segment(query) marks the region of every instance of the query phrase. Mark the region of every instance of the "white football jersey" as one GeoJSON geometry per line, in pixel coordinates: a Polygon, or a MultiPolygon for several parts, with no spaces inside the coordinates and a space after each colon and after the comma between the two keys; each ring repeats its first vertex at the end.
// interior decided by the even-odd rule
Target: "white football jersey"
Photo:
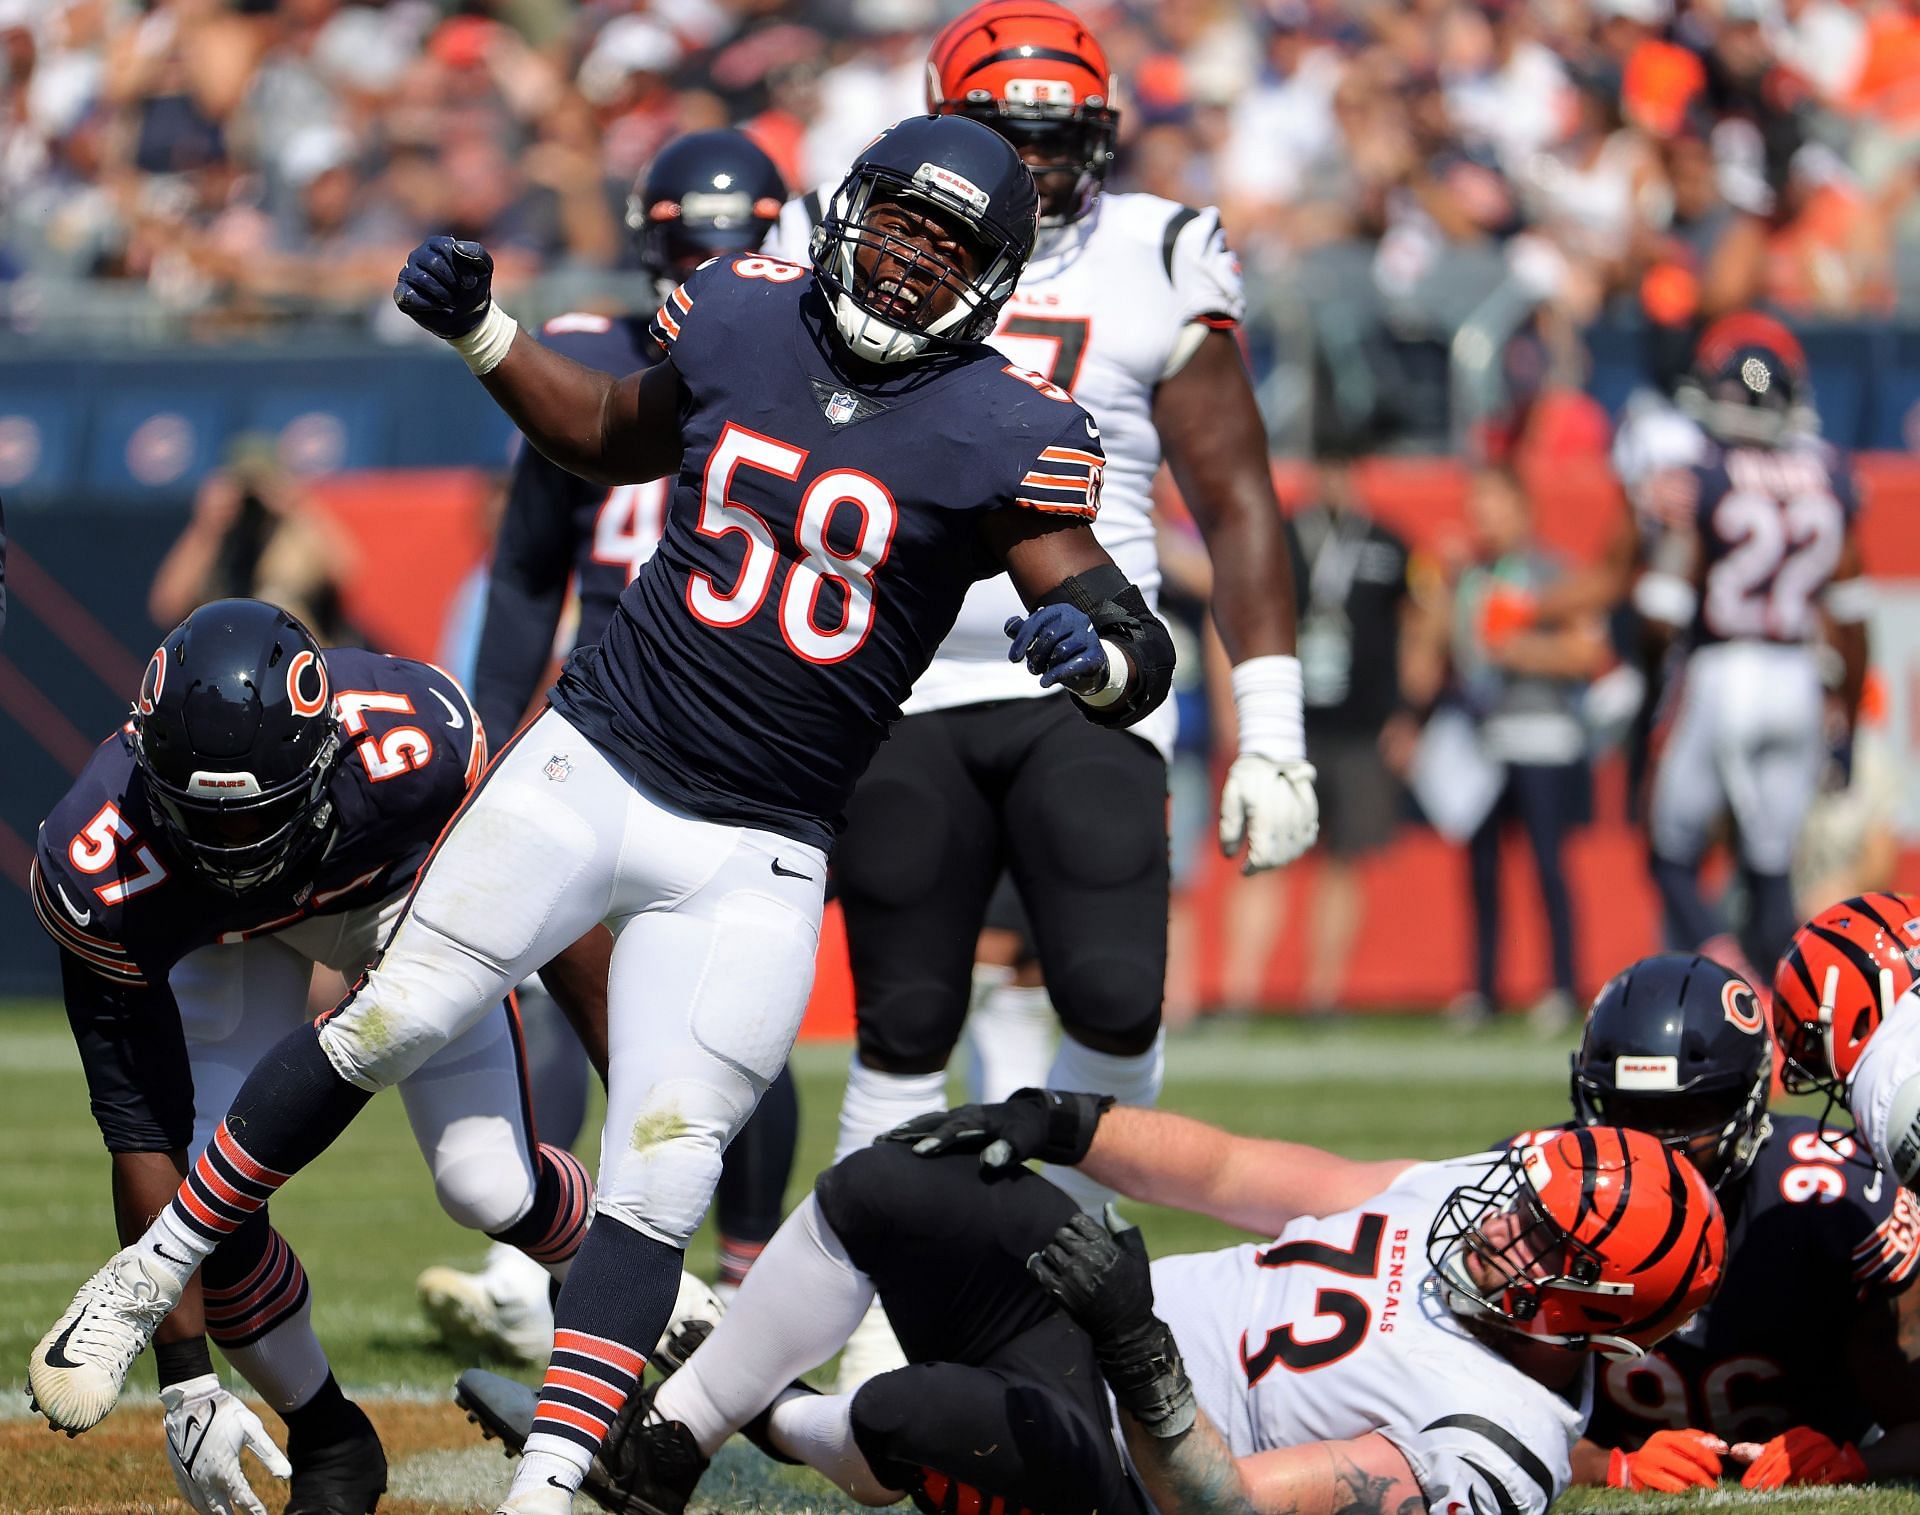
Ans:
{"type": "MultiPolygon", "coordinates": [[[[1149,495],[1162,455],[1151,412],[1154,389],[1170,369],[1183,328],[1197,321],[1229,327],[1243,315],[1244,299],[1237,259],[1227,247],[1216,210],[1197,211],[1151,194],[1102,194],[1087,217],[1045,233],[991,341],[1013,361],[1066,388],[1094,419],[1106,458],[1095,535],[1121,570],[1154,605],[1160,578],[1149,495]]],[[[1003,575],[974,585],[953,628],[902,708],[909,714],[984,702],[1049,695],[1023,665],[1008,662],[1004,621],[1027,613],[1008,579],[1003,575]]],[[[821,203],[817,192],[788,202],[766,248],[770,254],[804,262],[821,203]]],[[[1170,701],[1132,729],[1170,756],[1177,715],[1170,701]]]]}
{"type": "Polygon", "coordinates": [[[1865,1141],[1878,1167],[1897,1176],[1913,1171],[1920,1158],[1920,1104],[1915,1101],[1920,1088],[1920,986],[1905,992],[1866,1044],[1847,1084],[1847,1102],[1855,1124],[1855,1134],[1865,1141]]]}
{"type": "Polygon", "coordinates": [[[1425,1253],[1429,1231],[1452,1191],[1486,1173],[1488,1154],[1413,1166],[1365,1205],[1329,1217],[1296,1219],[1274,1242],[1166,1258],[1152,1264],[1156,1309],[1175,1334],[1201,1405],[1238,1458],[1287,1446],[1380,1433],[1403,1452],[1435,1515],[1492,1515],[1496,1511],[1542,1512],[1571,1483],[1570,1452],[1591,1411],[1592,1372],[1583,1368],[1570,1400],[1536,1382],[1476,1338],[1440,1301],[1425,1253]]]}

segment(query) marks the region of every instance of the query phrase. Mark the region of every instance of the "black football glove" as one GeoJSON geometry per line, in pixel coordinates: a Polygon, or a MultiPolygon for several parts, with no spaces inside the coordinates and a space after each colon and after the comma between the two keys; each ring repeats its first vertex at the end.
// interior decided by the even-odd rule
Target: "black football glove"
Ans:
{"type": "Polygon", "coordinates": [[[1194,1424],[1197,1411],[1193,1389],[1170,1329],[1154,1313],[1150,1267],[1140,1229],[1123,1221],[1109,1204],[1104,1225],[1083,1212],[1076,1213],[1027,1264],[1029,1274],[1090,1337],[1103,1373],[1119,1402],[1154,1437],[1180,1436],[1194,1424]]]}
{"type": "Polygon", "coordinates": [[[911,1143],[915,1155],[931,1157],[978,1150],[982,1167],[991,1174],[1005,1171],[1032,1159],[1063,1166],[1077,1165],[1089,1151],[1102,1114],[1116,1102],[1110,1095],[1025,1088],[998,1104],[973,1104],[917,1117],[887,1132],[880,1140],[911,1143]]]}
{"type": "Polygon", "coordinates": [[[448,341],[468,335],[480,324],[490,304],[493,261],[482,244],[441,235],[428,238],[410,254],[392,294],[398,308],[427,331],[448,341]]]}

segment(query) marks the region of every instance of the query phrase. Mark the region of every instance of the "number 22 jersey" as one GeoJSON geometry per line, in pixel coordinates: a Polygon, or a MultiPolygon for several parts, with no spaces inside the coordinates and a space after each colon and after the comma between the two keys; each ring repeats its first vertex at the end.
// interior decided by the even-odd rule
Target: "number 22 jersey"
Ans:
{"type": "Polygon", "coordinates": [[[981,344],[960,344],[908,363],[876,367],[848,357],[809,271],[772,258],[746,254],[706,264],[663,305],[651,330],[680,375],[683,456],[661,544],[625,591],[599,645],[575,652],[551,698],[556,708],[660,798],[704,818],[766,829],[826,848],[854,783],[954,621],[971,583],[1000,571],[981,529],[986,513],[1010,507],[1086,523],[1097,513],[1104,455],[1089,416],[1063,391],[981,344]]]}
{"type": "Polygon", "coordinates": [[[1274,1242],[1164,1258],[1152,1264],[1156,1309],[1175,1334],[1202,1406],[1236,1457],[1312,1442],[1381,1433],[1404,1454],[1433,1512],[1508,1511],[1539,1515],[1571,1482],[1570,1451],[1586,1421],[1592,1374],[1584,1367],[1567,1397],[1540,1384],[1478,1339],[1440,1300],[1426,1256],[1426,1237],[1454,1189],[1484,1177],[1489,1158],[1477,1155],[1412,1166],[1362,1206],[1322,1218],[1296,1218],[1274,1242]]]}

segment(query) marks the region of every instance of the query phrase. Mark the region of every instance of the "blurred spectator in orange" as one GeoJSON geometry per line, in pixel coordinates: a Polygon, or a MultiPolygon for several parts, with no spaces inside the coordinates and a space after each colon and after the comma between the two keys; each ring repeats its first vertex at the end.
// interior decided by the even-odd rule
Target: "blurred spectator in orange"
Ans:
{"type": "Polygon", "coordinates": [[[354,549],[344,532],[310,503],[297,479],[280,465],[271,438],[245,433],[230,445],[226,466],[207,477],[198,492],[189,524],[160,564],[150,590],[149,612],[156,625],[170,629],[200,605],[222,598],[253,597],[282,606],[304,622],[323,645],[363,644],[364,640],[344,611],[340,589],[353,577],[354,549]]]}
{"type": "Polygon", "coordinates": [[[1889,309],[1892,297],[1891,242],[1880,210],[1861,190],[1843,160],[1824,144],[1809,143],[1794,153],[1780,198],[1778,225],[1767,247],[1766,300],[1784,311],[1801,316],[1850,317],[1889,309]]]}

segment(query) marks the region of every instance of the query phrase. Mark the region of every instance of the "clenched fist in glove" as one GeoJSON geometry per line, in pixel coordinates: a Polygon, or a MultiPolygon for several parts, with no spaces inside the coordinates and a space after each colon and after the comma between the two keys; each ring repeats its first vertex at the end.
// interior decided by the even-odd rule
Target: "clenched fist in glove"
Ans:
{"type": "Polygon", "coordinates": [[[1293,656],[1271,655],[1249,659],[1232,668],[1232,683],[1239,726],[1239,753],[1230,769],[1221,797],[1219,839],[1224,856],[1233,857],[1245,846],[1243,872],[1250,874],[1289,863],[1309,849],[1317,838],[1319,821],[1314,768],[1305,758],[1300,664],[1293,656]]]}
{"type": "Polygon", "coordinates": [[[1118,1404],[1155,1438],[1177,1437],[1192,1427],[1197,1417],[1197,1401],[1171,1330],[1153,1312],[1153,1286],[1146,1250],[1139,1229],[1123,1221],[1109,1203],[1104,1224],[1083,1212],[1076,1213],[1042,1250],[1028,1257],[1028,1273],[1090,1337],[1098,1362],[1118,1404]]]}
{"type": "Polygon", "coordinates": [[[1868,1479],[1868,1471],[1855,1445],[1837,1443],[1812,1427],[1802,1426],[1790,1429],[1764,1444],[1739,1443],[1731,1450],[1735,1458],[1749,1463],[1741,1481],[1743,1489],[1768,1490],[1790,1485],[1821,1485],[1862,1483],[1868,1479]]]}
{"type": "Polygon", "coordinates": [[[1101,641],[1088,614],[1075,605],[1050,603],[1024,618],[1009,617],[1002,630],[1012,639],[1007,658],[1011,663],[1024,660],[1030,672],[1037,674],[1042,687],[1062,686],[1082,696],[1096,693],[1109,682],[1110,660],[1122,655],[1101,641]]]}
{"type": "Polygon", "coordinates": [[[1696,1487],[1711,1487],[1718,1483],[1729,1445],[1711,1433],[1695,1429],[1667,1429],[1654,1432],[1637,1451],[1614,1450],[1610,1456],[1607,1486],[1627,1490],[1647,1490],[1673,1493],[1696,1487]]]}
{"type": "Polygon", "coordinates": [[[1035,1159],[1058,1166],[1076,1166],[1089,1151],[1101,1116],[1115,1103],[1111,1095],[1025,1088],[998,1104],[973,1104],[917,1117],[887,1132],[880,1140],[910,1143],[915,1156],[935,1157],[957,1152],[979,1151],[982,1168],[993,1174],[1035,1159]]]}
{"type": "Polygon", "coordinates": [[[393,293],[396,306],[424,329],[452,344],[475,374],[485,375],[505,357],[518,326],[491,301],[493,262],[483,245],[436,234],[415,248],[401,271],[393,293]]]}
{"type": "Polygon", "coordinates": [[[165,1410],[165,1432],[168,1458],[183,1499],[200,1515],[268,1515],[263,1504],[253,1493],[241,1460],[242,1451],[251,1450],[272,1477],[284,1479],[292,1473],[289,1461],[272,1440],[258,1416],[224,1389],[212,1373],[164,1386],[159,1393],[165,1410]]]}

